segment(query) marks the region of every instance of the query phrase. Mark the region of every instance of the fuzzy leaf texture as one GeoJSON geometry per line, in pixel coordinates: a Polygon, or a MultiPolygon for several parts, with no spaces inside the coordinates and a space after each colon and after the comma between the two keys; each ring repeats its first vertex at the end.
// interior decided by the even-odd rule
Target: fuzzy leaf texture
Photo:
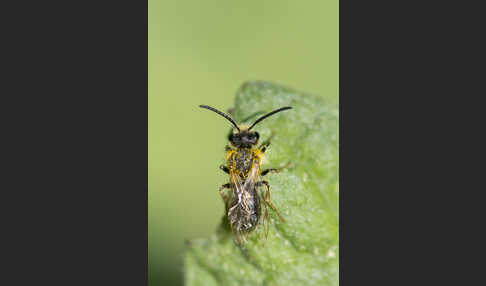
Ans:
{"type": "MultiPolygon", "coordinates": [[[[257,125],[254,129],[260,133],[260,141],[265,140],[274,131],[272,142],[266,153],[266,163],[263,168],[280,167],[291,161],[291,167],[279,173],[269,174],[264,178],[270,183],[272,201],[286,219],[286,224],[280,221],[277,214],[269,208],[270,220],[270,230],[266,240],[265,229],[262,224],[248,236],[248,241],[242,245],[235,243],[232,234],[224,220],[217,232],[207,239],[199,239],[188,242],[184,259],[184,278],[186,286],[233,285],[338,285],[339,238],[338,195],[338,107],[322,98],[299,92],[286,87],[266,82],[247,82],[238,90],[232,114],[237,123],[251,123],[262,114],[284,106],[293,106],[291,110],[285,111],[268,118],[257,125]]],[[[215,199],[221,199],[217,191],[218,187],[225,182],[215,182],[215,199]]]]}

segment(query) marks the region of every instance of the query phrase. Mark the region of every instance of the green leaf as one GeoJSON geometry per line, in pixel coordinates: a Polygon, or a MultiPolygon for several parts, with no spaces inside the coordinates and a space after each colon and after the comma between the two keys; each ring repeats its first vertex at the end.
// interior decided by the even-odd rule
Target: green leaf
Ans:
{"type": "MultiPolygon", "coordinates": [[[[262,224],[249,235],[247,243],[240,245],[236,244],[224,220],[217,232],[207,239],[199,239],[188,242],[185,254],[185,284],[189,286],[202,285],[338,285],[338,220],[338,107],[322,98],[295,91],[289,88],[266,82],[248,82],[243,85],[237,93],[235,104],[232,112],[235,119],[239,123],[246,118],[249,124],[262,114],[284,106],[292,106],[293,109],[279,113],[259,123],[255,128],[260,134],[261,141],[266,139],[273,131],[275,135],[266,154],[267,162],[265,167],[279,167],[291,161],[292,167],[280,173],[266,175],[271,187],[271,200],[286,219],[286,223],[281,222],[276,214],[269,207],[270,217],[270,230],[267,240],[264,234],[265,230],[262,224]]],[[[220,199],[218,192],[219,184],[227,182],[215,182],[215,199],[220,199]]]]}

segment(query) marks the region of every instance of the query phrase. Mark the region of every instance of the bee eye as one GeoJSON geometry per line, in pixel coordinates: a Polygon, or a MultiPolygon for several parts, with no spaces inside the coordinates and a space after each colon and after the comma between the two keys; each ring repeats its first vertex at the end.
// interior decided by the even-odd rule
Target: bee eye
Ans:
{"type": "Polygon", "coordinates": [[[229,138],[228,138],[231,143],[234,144],[239,144],[241,140],[241,138],[240,134],[230,134],[229,138]]]}
{"type": "Polygon", "coordinates": [[[258,140],[259,138],[260,137],[258,132],[255,132],[256,139],[258,140]]]}

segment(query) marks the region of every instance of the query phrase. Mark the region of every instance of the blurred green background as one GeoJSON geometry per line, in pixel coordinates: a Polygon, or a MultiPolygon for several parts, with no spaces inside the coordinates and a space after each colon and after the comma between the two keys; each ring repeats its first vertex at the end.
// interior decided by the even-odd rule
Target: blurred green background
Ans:
{"type": "Polygon", "coordinates": [[[225,210],[218,191],[219,186],[227,181],[227,176],[217,168],[222,163],[229,123],[213,113],[198,108],[198,104],[206,104],[225,111],[232,106],[236,90],[247,80],[264,80],[278,82],[293,88],[322,96],[338,102],[338,0],[312,1],[276,0],[269,1],[261,0],[231,1],[225,0],[177,1],[149,0],[148,22],[148,97],[149,105],[148,132],[149,192],[148,196],[149,250],[149,285],[182,285],[182,252],[185,239],[204,237],[214,232],[225,210]]]}

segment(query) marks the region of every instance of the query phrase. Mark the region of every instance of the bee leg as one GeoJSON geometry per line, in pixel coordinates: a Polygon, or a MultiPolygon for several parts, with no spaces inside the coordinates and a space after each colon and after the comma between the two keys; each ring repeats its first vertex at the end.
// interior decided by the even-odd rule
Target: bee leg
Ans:
{"type": "Polygon", "coordinates": [[[256,184],[258,185],[262,185],[262,184],[266,186],[267,190],[264,197],[265,202],[277,213],[279,217],[284,223],[286,222],[285,220],[273,203],[271,202],[270,197],[270,186],[268,182],[266,181],[261,181],[256,184]]]}
{"type": "Polygon", "coordinates": [[[261,172],[261,176],[264,176],[271,172],[277,173],[288,167],[290,164],[290,163],[289,161],[286,165],[280,168],[272,168],[266,169],[261,172]]]}
{"type": "Polygon", "coordinates": [[[229,168],[223,165],[222,164],[219,168],[226,173],[229,174],[229,168]]]}
{"type": "Polygon", "coordinates": [[[269,142],[268,144],[267,144],[260,149],[262,153],[266,153],[265,152],[267,148],[270,144],[269,142]]]}
{"type": "Polygon", "coordinates": [[[228,198],[227,196],[224,192],[224,189],[229,189],[231,187],[230,183],[226,183],[228,184],[224,184],[220,187],[219,191],[222,198],[225,203],[226,205],[227,203],[228,198]]]}
{"type": "Polygon", "coordinates": [[[265,208],[264,220],[265,232],[265,239],[269,238],[268,237],[269,229],[269,217],[268,208],[266,204],[264,204],[265,208]]]}
{"type": "Polygon", "coordinates": [[[260,149],[262,153],[264,153],[270,144],[271,143],[271,139],[276,135],[274,134],[276,133],[272,132],[269,138],[262,143],[259,148],[260,149]]]}
{"type": "Polygon", "coordinates": [[[275,172],[276,173],[280,172],[283,168],[268,168],[270,169],[266,169],[262,171],[261,176],[264,176],[271,172],[275,172]]]}

